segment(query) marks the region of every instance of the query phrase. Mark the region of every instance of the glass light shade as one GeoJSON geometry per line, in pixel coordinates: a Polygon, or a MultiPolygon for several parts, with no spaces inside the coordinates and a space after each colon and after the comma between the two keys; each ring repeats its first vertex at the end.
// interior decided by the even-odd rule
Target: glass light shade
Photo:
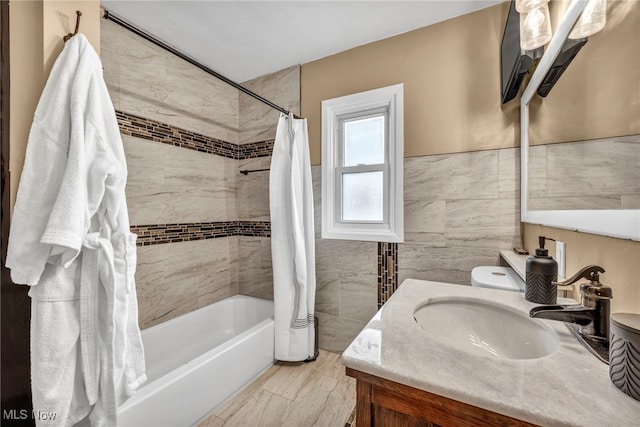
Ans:
{"type": "Polygon", "coordinates": [[[604,28],[606,21],[606,12],[607,4],[606,0],[589,0],[585,8],[568,37],[575,40],[591,36],[604,28]]]}
{"type": "Polygon", "coordinates": [[[526,51],[533,50],[542,46],[549,42],[552,36],[548,5],[544,4],[542,7],[533,10],[527,13],[520,14],[520,44],[522,49],[526,51]]]}
{"type": "Polygon", "coordinates": [[[533,10],[541,7],[549,2],[549,0],[516,0],[515,3],[516,11],[520,13],[527,13],[533,10]]]}

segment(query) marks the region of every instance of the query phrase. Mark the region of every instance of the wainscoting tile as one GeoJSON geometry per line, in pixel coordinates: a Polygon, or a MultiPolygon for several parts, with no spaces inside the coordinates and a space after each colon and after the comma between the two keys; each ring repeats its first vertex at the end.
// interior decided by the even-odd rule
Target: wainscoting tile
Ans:
{"type": "Polygon", "coordinates": [[[467,285],[471,283],[471,271],[475,266],[484,265],[498,265],[498,249],[490,246],[486,248],[464,247],[433,248],[418,244],[406,243],[399,245],[399,282],[401,283],[408,278],[446,282],[467,285]]]}
{"type": "Polygon", "coordinates": [[[519,200],[515,199],[496,199],[492,200],[455,200],[446,202],[445,238],[447,247],[461,247],[470,246],[487,248],[492,246],[495,251],[503,249],[509,249],[515,246],[520,246],[519,230],[520,224],[519,220],[520,214],[519,200]]]}
{"type": "Polygon", "coordinates": [[[419,242],[425,244],[430,244],[435,247],[445,247],[445,241],[444,237],[445,227],[445,200],[409,200],[404,202],[404,229],[406,242],[419,242]]]}
{"type": "Polygon", "coordinates": [[[533,198],[538,198],[547,197],[547,146],[530,146],[529,151],[528,172],[527,170],[528,182],[528,197],[533,198]]]}
{"type": "Polygon", "coordinates": [[[360,321],[341,318],[338,316],[318,312],[317,314],[319,321],[319,347],[324,350],[342,353],[364,327],[368,321],[360,321]]]}
{"type": "Polygon", "coordinates": [[[520,148],[512,148],[498,150],[498,197],[503,198],[510,198],[519,199],[520,191],[520,148]]]}
{"type": "Polygon", "coordinates": [[[321,238],[322,223],[321,225],[322,217],[322,204],[321,181],[322,175],[321,166],[317,165],[311,167],[313,187],[314,209],[314,224],[316,240],[321,238]]]}
{"type": "Polygon", "coordinates": [[[340,279],[340,296],[339,300],[340,304],[339,316],[344,319],[350,319],[368,322],[378,310],[378,282],[377,275],[361,275],[353,277],[340,279]]]}
{"type": "Polygon", "coordinates": [[[405,200],[463,199],[496,198],[498,194],[498,157],[497,150],[419,157],[405,159],[404,186],[405,200]]]}
{"type": "Polygon", "coordinates": [[[340,278],[348,278],[362,274],[377,275],[377,242],[320,239],[316,239],[316,269],[317,273],[320,277],[325,272],[333,272],[338,273],[340,278]]]}
{"type": "Polygon", "coordinates": [[[340,291],[340,281],[338,273],[322,272],[322,274],[316,274],[316,295],[315,308],[316,312],[321,312],[326,314],[339,315],[340,291]]]}
{"type": "Polygon", "coordinates": [[[640,170],[638,163],[640,156],[640,143],[626,142],[618,142],[614,139],[606,139],[581,142],[560,144],[552,144],[547,147],[548,193],[549,197],[577,196],[640,195],[640,170]],[[576,159],[580,159],[580,167],[575,167],[576,159]]]}
{"type": "Polygon", "coordinates": [[[587,196],[567,197],[561,197],[529,198],[529,210],[547,210],[600,209],[619,209],[623,208],[623,199],[628,196],[595,196],[591,197],[587,196]]]}

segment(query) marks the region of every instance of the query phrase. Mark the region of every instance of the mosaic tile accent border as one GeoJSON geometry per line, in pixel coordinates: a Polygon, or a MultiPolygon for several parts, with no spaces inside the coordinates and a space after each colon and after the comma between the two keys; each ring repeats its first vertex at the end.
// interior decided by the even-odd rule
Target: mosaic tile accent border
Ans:
{"type": "Polygon", "coordinates": [[[237,144],[193,132],[160,122],[116,110],[116,117],[122,134],[189,149],[205,153],[219,155],[227,158],[239,160],[270,156],[274,145],[274,139],[246,144],[237,144]]]}
{"type": "Polygon", "coordinates": [[[378,242],[378,308],[381,308],[382,306],[391,296],[397,289],[398,285],[398,244],[394,243],[378,242]]]}
{"type": "Polygon", "coordinates": [[[216,238],[236,236],[247,236],[270,237],[270,221],[223,221],[218,222],[179,223],[169,224],[135,225],[130,227],[130,231],[138,235],[137,246],[144,246],[167,243],[191,241],[216,238]]]}

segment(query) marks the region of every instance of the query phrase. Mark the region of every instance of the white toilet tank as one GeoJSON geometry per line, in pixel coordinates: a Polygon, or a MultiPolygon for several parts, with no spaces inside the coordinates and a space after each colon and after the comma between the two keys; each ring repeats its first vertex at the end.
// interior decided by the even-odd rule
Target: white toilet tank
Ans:
{"type": "Polygon", "coordinates": [[[471,273],[471,281],[472,286],[496,289],[521,292],[524,292],[525,288],[525,283],[512,268],[497,266],[479,266],[474,268],[471,273]]]}

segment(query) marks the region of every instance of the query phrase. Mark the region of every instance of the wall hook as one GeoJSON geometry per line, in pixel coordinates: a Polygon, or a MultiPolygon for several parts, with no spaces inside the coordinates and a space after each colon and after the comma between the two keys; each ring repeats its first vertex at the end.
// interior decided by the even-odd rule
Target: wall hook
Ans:
{"type": "Polygon", "coordinates": [[[78,33],[79,28],[80,18],[82,16],[82,12],[80,11],[76,11],[77,16],[76,20],[76,24],[75,29],[73,33],[69,33],[63,38],[64,42],[66,42],[71,38],[78,33]]]}

